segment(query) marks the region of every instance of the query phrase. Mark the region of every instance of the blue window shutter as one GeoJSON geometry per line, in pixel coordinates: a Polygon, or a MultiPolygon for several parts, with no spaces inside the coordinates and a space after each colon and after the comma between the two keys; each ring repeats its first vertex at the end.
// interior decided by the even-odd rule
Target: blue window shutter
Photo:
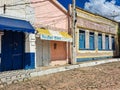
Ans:
{"type": "Polygon", "coordinates": [[[109,38],[106,34],[105,39],[105,49],[108,50],[109,50],[109,38]]]}
{"type": "Polygon", "coordinates": [[[80,29],[79,36],[79,49],[85,49],[85,31],[81,31],[80,29]]]}
{"type": "Polygon", "coordinates": [[[115,50],[115,39],[116,38],[112,37],[112,50],[115,50]]]}
{"type": "Polygon", "coordinates": [[[93,51],[94,47],[94,33],[90,33],[89,38],[89,45],[90,49],[92,49],[93,51]]]}
{"type": "Polygon", "coordinates": [[[98,50],[102,50],[102,34],[98,34],[98,50]]]}

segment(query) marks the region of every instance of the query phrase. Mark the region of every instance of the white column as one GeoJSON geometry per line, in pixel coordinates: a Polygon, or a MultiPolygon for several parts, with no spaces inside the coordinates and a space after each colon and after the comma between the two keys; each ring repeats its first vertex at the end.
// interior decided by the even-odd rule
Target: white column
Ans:
{"type": "Polygon", "coordinates": [[[36,68],[36,45],[35,40],[36,42],[35,34],[28,34],[27,32],[25,39],[25,62],[26,60],[25,65],[25,69],[31,69],[36,68]]]}
{"type": "Polygon", "coordinates": [[[89,30],[85,30],[85,48],[88,49],[89,49],[89,30]]]}
{"type": "Polygon", "coordinates": [[[34,61],[35,65],[35,69],[37,67],[36,62],[36,39],[35,34],[31,34],[29,35],[30,47],[30,52],[34,53],[35,55],[34,59],[35,63],[34,61]]]}
{"type": "Polygon", "coordinates": [[[95,49],[99,50],[98,49],[98,32],[95,32],[95,43],[94,41],[95,45],[95,49]]]}
{"type": "Polygon", "coordinates": [[[109,48],[111,51],[112,47],[112,39],[110,38],[112,38],[110,34],[109,36],[109,48]]]}
{"type": "Polygon", "coordinates": [[[102,46],[104,50],[105,48],[105,34],[103,32],[102,37],[102,46]]]}

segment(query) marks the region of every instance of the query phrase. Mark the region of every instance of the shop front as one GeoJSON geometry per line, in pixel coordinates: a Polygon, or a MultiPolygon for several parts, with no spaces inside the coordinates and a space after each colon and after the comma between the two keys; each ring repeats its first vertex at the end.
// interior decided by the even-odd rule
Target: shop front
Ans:
{"type": "Polygon", "coordinates": [[[36,46],[37,46],[36,48],[37,52],[36,50],[36,55],[37,67],[41,66],[56,65],[60,65],[67,64],[68,62],[68,43],[71,42],[72,42],[72,38],[71,37],[67,32],[63,32],[51,30],[43,29],[37,29],[38,33],[36,41],[36,46]]]}

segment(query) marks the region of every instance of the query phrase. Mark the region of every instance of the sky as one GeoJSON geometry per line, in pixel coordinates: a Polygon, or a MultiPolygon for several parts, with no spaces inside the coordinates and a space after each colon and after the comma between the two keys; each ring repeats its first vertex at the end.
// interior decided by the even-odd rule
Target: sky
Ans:
{"type": "MultiPolygon", "coordinates": [[[[101,15],[114,20],[120,22],[120,0],[76,0],[76,6],[82,8],[91,12],[94,13],[101,15]]],[[[72,4],[72,0],[57,0],[67,9],[68,9],[68,5],[71,4],[72,4]]]]}

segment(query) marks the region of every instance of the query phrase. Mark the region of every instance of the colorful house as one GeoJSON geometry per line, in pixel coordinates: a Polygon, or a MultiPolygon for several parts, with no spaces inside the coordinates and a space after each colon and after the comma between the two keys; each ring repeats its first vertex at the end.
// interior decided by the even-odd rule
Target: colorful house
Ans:
{"type": "MultiPolygon", "coordinates": [[[[116,57],[120,54],[119,53],[118,47],[119,49],[118,40],[118,22],[114,21],[99,15],[91,13],[80,8],[76,8],[77,15],[76,30],[75,29],[76,35],[76,39],[75,37],[76,43],[76,62],[92,60],[95,60],[109,58],[116,57]]],[[[71,7],[70,9],[70,14],[71,12],[71,7]]]]}
{"type": "MultiPolygon", "coordinates": [[[[0,20],[0,40],[1,38],[0,47],[1,56],[0,61],[0,71],[14,70],[21,69],[32,69],[43,66],[56,65],[61,65],[69,63],[69,60],[72,64],[72,52],[72,37],[67,33],[71,33],[71,35],[73,35],[73,31],[69,30],[73,27],[71,27],[71,19],[70,15],[72,15],[72,9],[70,6],[70,13],[68,13],[66,9],[56,0],[20,0],[22,1],[16,0],[8,0],[10,1],[5,0],[5,2],[1,1],[0,0],[0,5],[5,7],[1,8],[0,9],[0,15],[1,13],[0,20]],[[22,3],[29,3],[29,4],[18,5],[22,3]],[[8,8],[7,5],[12,5],[8,8]],[[31,4],[28,2],[32,2],[32,4],[31,4]]],[[[107,58],[116,57],[120,54],[119,53],[118,47],[119,49],[118,40],[118,22],[109,19],[99,15],[91,13],[82,9],[78,8],[76,8],[77,16],[76,28],[75,32],[76,36],[75,38],[76,54],[76,62],[92,60],[104,59],[107,58]]]]}
{"type": "Polygon", "coordinates": [[[52,65],[60,65],[67,64],[69,59],[68,54],[68,45],[71,41],[72,43],[72,38],[68,33],[68,14],[66,9],[62,6],[61,5],[57,0],[44,0],[46,1],[40,0],[32,0],[32,2],[37,2],[39,1],[41,3],[33,4],[33,8],[35,9],[35,21],[34,26],[35,26],[37,31],[36,40],[36,67],[52,65]]]}
{"type": "Polygon", "coordinates": [[[33,15],[28,15],[27,17],[26,13],[28,13],[34,9],[30,8],[32,9],[26,9],[26,5],[17,5],[16,4],[22,3],[24,2],[25,4],[26,0],[22,0],[18,2],[18,0],[4,0],[0,1],[0,6],[5,6],[2,8],[0,8],[0,15],[1,13],[0,20],[0,53],[1,51],[0,58],[0,71],[16,70],[21,69],[31,69],[35,68],[35,36],[34,34],[35,30],[29,21],[29,18],[31,18],[31,23],[33,19],[32,18],[34,18],[33,15]],[[15,5],[17,6],[12,6],[13,5],[15,5]],[[12,5],[10,6],[7,5],[12,5]]]}

